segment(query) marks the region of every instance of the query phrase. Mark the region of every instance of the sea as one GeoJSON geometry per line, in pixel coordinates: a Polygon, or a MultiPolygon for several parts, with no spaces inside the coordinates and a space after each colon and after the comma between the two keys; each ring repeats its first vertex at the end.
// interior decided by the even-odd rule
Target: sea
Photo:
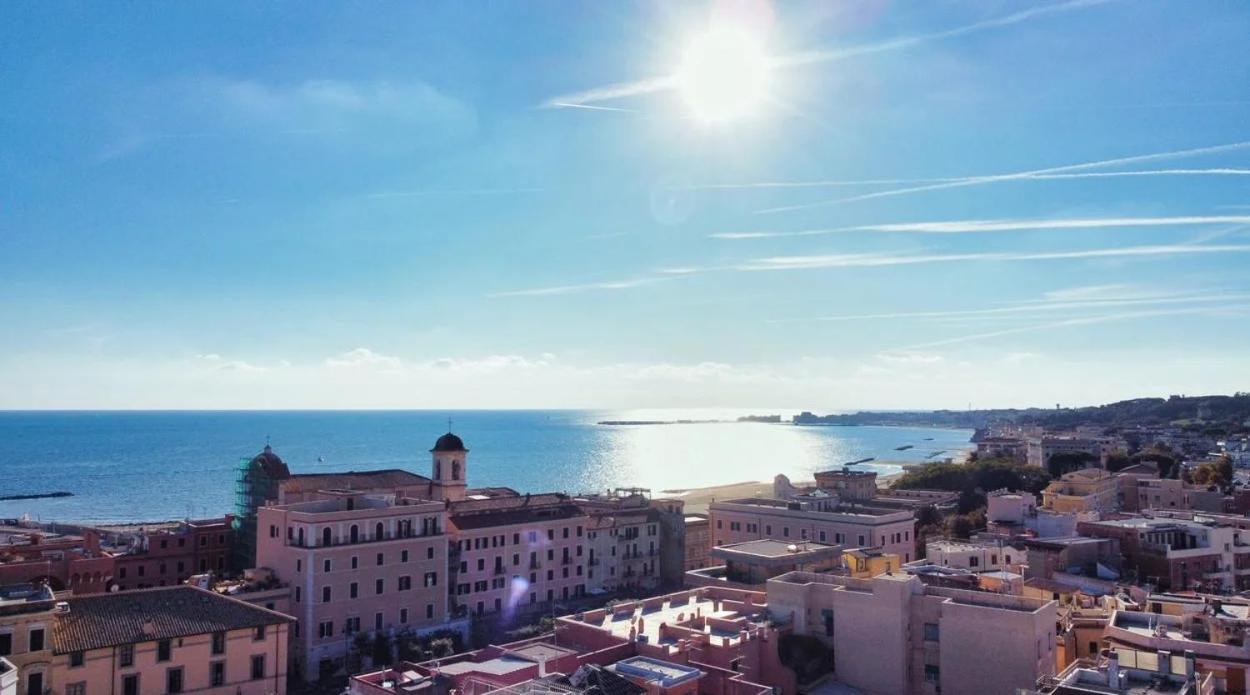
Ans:
{"type": "Polygon", "coordinates": [[[470,451],[467,466],[469,486],[507,486],[522,492],[593,492],[615,487],[644,487],[659,492],[751,481],[770,481],[778,472],[809,481],[812,473],[866,458],[876,459],[855,468],[889,474],[901,472],[903,464],[931,462],[958,456],[970,448],[971,430],[854,426],[803,426],[735,421],[739,415],[770,413],[746,410],[550,411],[0,411],[0,496],[65,491],[70,497],[0,501],[0,519],[28,517],[42,521],[112,523],[213,517],[232,511],[235,475],[240,459],[256,455],[268,442],[295,473],[401,468],[428,476],[431,445],[449,428],[462,437],[470,451]],[[601,425],[606,421],[660,421],[673,424],[601,425]]]}

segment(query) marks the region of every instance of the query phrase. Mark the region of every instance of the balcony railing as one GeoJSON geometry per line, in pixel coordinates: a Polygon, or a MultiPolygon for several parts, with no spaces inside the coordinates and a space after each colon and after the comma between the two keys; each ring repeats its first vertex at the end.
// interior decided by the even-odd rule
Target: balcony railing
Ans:
{"type": "Polygon", "coordinates": [[[421,538],[439,534],[422,534],[414,532],[408,533],[384,533],[380,535],[372,535],[360,534],[354,539],[350,536],[332,536],[329,543],[324,543],[324,537],[318,536],[311,538],[305,538],[302,543],[299,538],[287,538],[285,542],[286,546],[306,548],[331,547],[349,545],[355,545],[413,538],[421,538]]]}

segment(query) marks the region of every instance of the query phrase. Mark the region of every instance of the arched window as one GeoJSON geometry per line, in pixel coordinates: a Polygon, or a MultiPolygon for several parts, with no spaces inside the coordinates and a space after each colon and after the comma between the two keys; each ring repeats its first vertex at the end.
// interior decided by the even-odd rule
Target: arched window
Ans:
{"type": "Polygon", "coordinates": [[[332,541],[332,533],[330,527],[325,527],[322,532],[322,545],[327,546],[331,545],[332,541]]]}
{"type": "Polygon", "coordinates": [[[382,539],[384,534],[384,527],[383,523],[379,522],[375,525],[375,539],[382,539]]]}
{"type": "Polygon", "coordinates": [[[441,459],[435,459],[434,464],[434,479],[437,480],[441,478],[441,459]]]}
{"type": "Polygon", "coordinates": [[[452,480],[459,480],[461,471],[460,470],[460,465],[459,461],[452,461],[452,480]]]}
{"type": "Polygon", "coordinates": [[[353,524],[350,528],[349,534],[351,543],[357,543],[359,540],[359,536],[358,527],[353,524]]]}
{"type": "Polygon", "coordinates": [[[305,535],[304,528],[298,528],[297,539],[297,545],[303,546],[305,541],[305,535]]]}

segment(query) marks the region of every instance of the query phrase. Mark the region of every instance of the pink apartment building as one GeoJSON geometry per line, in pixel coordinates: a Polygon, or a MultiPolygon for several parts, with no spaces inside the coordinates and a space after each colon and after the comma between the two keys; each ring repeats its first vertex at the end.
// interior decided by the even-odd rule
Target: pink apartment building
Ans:
{"type": "Polygon", "coordinates": [[[770,539],[795,542],[808,541],[854,547],[878,546],[886,553],[896,554],[908,563],[915,554],[914,520],[912,511],[843,502],[835,497],[814,501],[803,501],[751,498],[712,503],[709,508],[712,539],[715,546],[760,539],[770,539]]]}
{"type": "Polygon", "coordinates": [[[258,512],[257,562],[291,585],[290,607],[298,622],[294,628],[295,662],[307,679],[339,670],[356,633],[394,632],[407,628],[417,632],[444,625],[447,619],[448,543],[444,502],[342,490],[324,490],[307,501],[261,508],[258,512]]]}
{"type": "Polygon", "coordinates": [[[518,614],[548,610],[554,604],[596,591],[632,586],[650,588],[667,579],[680,583],[684,529],[681,501],[648,499],[641,491],[574,497],[558,493],[520,494],[508,488],[466,488],[468,450],[459,437],[448,432],[433,446],[430,479],[401,470],[289,476],[278,484],[278,504],[257,511],[257,566],[271,570],[277,582],[291,585],[291,607],[297,618],[295,656],[307,678],[340,668],[356,632],[434,631],[469,615],[491,615],[506,622],[518,614]]]}

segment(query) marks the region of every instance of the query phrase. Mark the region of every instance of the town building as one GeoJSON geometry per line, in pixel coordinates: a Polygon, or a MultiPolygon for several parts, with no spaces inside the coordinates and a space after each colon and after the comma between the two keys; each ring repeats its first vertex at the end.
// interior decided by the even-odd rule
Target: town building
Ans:
{"type": "Polygon", "coordinates": [[[1249,623],[1245,605],[1232,606],[1226,611],[1222,606],[1212,603],[1200,612],[1186,615],[1175,615],[1127,610],[1118,610],[1113,613],[1102,637],[1111,653],[1116,655],[1118,666],[1151,670],[1163,675],[1186,674],[1192,671],[1211,674],[1216,693],[1243,694],[1247,691],[1247,671],[1250,667],[1250,642],[1244,638],[1249,623]],[[1191,667],[1187,662],[1191,653],[1194,663],[1191,667]]]}
{"type": "Polygon", "coordinates": [[[579,693],[622,695],[693,695],[697,692],[730,695],[766,695],[773,692],[792,695],[796,690],[793,672],[781,665],[776,647],[780,632],[768,624],[764,593],[720,587],[704,587],[559,617],[553,635],[505,644],[420,664],[404,662],[383,670],[352,676],[349,691],[354,695],[391,695],[397,693],[443,693],[453,691],[470,695],[497,693],[524,695],[579,693]]]}
{"type": "Polygon", "coordinates": [[[992,436],[980,439],[976,443],[976,454],[978,459],[1005,459],[1025,462],[1028,458],[1029,447],[1027,441],[1013,437],[1004,437],[992,436]]]}
{"type": "Polygon", "coordinates": [[[56,591],[70,589],[79,594],[96,593],[109,590],[112,586],[114,570],[114,555],[101,546],[100,533],[85,529],[81,534],[56,532],[41,528],[7,525],[0,528],[0,586],[28,583],[46,584],[56,591]]]}
{"type": "Polygon", "coordinates": [[[806,541],[854,547],[880,547],[886,552],[896,554],[908,562],[915,556],[914,517],[912,511],[878,507],[868,503],[843,502],[834,496],[823,500],[807,502],[754,498],[714,502],[709,506],[713,544],[717,546],[752,540],[769,539],[792,543],[806,541]]]}
{"type": "Polygon", "coordinates": [[[1152,661],[1149,655],[1130,666],[1120,664],[1118,653],[1112,652],[1105,660],[1082,659],[1072,663],[1055,677],[1042,679],[1036,690],[1029,691],[1026,695],[1212,695],[1216,693],[1214,675],[1196,671],[1192,653],[1178,656],[1167,653],[1157,654],[1152,661]]]}
{"type": "Polygon", "coordinates": [[[1090,461],[1101,467],[1105,466],[1107,457],[1114,452],[1126,448],[1124,441],[1118,437],[1102,435],[1079,436],[1052,434],[1047,434],[1027,438],[1027,464],[1044,468],[1055,454],[1076,455],[1084,454],[1090,457],[1090,461]]]}
{"type": "Polygon", "coordinates": [[[285,694],[287,685],[288,625],[292,618],[189,585],[67,598],[55,614],[51,632],[52,655],[48,669],[52,677],[44,684],[57,694],[82,695],[95,691],[131,695],[146,693],[203,693],[207,695],[256,695],[285,694]]]}
{"type": "Polygon", "coordinates": [[[467,488],[468,451],[460,437],[447,432],[431,448],[431,478],[399,470],[293,475],[277,482],[278,498],[258,509],[257,566],[271,571],[277,585],[290,585],[290,608],[297,619],[295,657],[306,678],[343,669],[354,634],[420,633],[462,625],[471,615],[503,626],[553,609],[557,602],[623,590],[652,591],[666,585],[679,586],[685,561],[685,516],[681,500],[648,498],[646,490],[631,489],[576,496],[561,493],[521,494],[508,488],[467,488]]]}
{"type": "Polygon", "coordinates": [[[1198,590],[1217,593],[1250,589],[1250,544],[1243,540],[1241,529],[1215,521],[1200,521],[1166,517],[1131,517],[1133,518],[1078,522],[1078,532],[1084,536],[1117,539],[1124,558],[1125,570],[1132,570],[1132,578],[1141,583],[1148,583],[1162,589],[1181,590],[1198,590]]]}
{"type": "Polygon", "coordinates": [[[686,575],[686,583],[690,586],[701,586],[724,584],[741,588],[762,589],[769,578],[797,570],[816,572],[830,572],[841,568],[843,549],[839,546],[810,542],[790,543],[768,539],[762,539],[717,546],[709,552],[715,566],[689,571],[686,575]]]}
{"type": "Polygon", "coordinates": [[[1100,468],[1086,468],[1066,473],[1050,483],[1042,492],[1043,508],[1056,513],[1111,512],[1117,511],[1120,506],[1120,483],[1122,479],[1100,468]]]}
{"type": "Polygon", "coordinates": [[[830,650],[835,681],[868,693],[931,694],[1012,693],[1018,688],[1030,688],[1042,677],[1055,673],[1056,603],[1010,595],[930,586],[909,574],[883,574],[867,580],[832,575],[796,572],[770,579],[767,586],[767,609],[774,620],[789,624],[794,634],[816,637],[830,650]]]}
{"type": "Polygon", "coordinates": [[[104,530],[114,543],[120,544],[114,557],[113,582],[119,590],[139,589],[184,584],[192,575],[212,572],[218,576],[229,575],[235,537],[233,518],[228,515],[223,518],[186,521],[136,529],[104,530]]]}
{"type": "Polygon", "coordinates": [[[684,569],[688,571],[708,566],[710,561],[709,554],[712,547],[712,538],[709,519],[705,514],[687,514],[685,518],[685,556],[684,569]]]}
{"type": "Polygon", "coordinates": [[[449,541],[444,503],[346,490],[324,490],[318,499],[263,507],[257,512],[260,535],[257,546],[258,563],[290,586],[290,609],[297,622],[293,632],[294,662],[305,678],[312,679],[341,669],[354,635],[410,629],[416,632],[442,626],[447,622],[449,577],[448,566],[449,541]]]}
{"type": "Polygon", "coordinates": [[[68,593],[57,596],[47,584],[0,585],[0,656],[9,662],[11,669],[7,678],[16,683],[19,693],[40,695],[51,683],[50,667],[52,658],[51,632],[55,621],[59,603],[68,593]]]}
{"type": "Polygon", "coordinates": [[[1006,570],[1019,570],[1025,561],[1025,553],[996,536],[987,536],[968,539],[947,538],[931,539],[926,542],[925,562],[941,566],[968,570],[974,572],[986,572],[1006,570]]]}

